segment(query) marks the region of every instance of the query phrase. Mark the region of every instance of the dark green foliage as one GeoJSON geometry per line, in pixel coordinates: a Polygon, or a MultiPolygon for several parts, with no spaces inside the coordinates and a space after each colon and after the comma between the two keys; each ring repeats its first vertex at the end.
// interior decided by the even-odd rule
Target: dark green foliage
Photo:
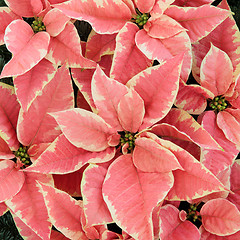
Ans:
{"type": "Polygon", "coordinates": [[[3,1],[5,0],[0,0],[0,7],[3,6],[7,6],[5,2],[3,1]]]}
{"type": "Polygon", "coordinates": [[[23,240],[23,239],[19,234],[12,217],[10,212],[8,211],[1,217],[0,218],[0,239],[3,240],[23,240]]]}
{"type": "MultiPolygon", "coordinates": [[[[12,55],[8,50],[5,45],[0,45],[0,74],[5,64],[10,60],[12,55]]],[[[4,78],[0,79],[0,82],[2,82],[6,83],[10,85],[13,85],[13,81],[11,77],[7,77],[9,78],[4,78]]]]}

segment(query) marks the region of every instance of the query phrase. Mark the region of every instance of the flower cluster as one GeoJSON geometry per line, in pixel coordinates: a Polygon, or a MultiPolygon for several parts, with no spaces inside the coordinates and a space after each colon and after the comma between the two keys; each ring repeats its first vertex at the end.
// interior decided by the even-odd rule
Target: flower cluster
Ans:
{"type": "Polygon", "coordinates": [[[8,7],[0,7],[0,44],[4,44],[13,56],[2,70],[0,78],[13,77],[13,86],[0,82],[0,215],[10,211],[21,235],[26,239],[118,240],[162,240],[199,239],[203,240],[224,239],[240,239],[240,160],[238,156],[240,149],[240,35],[227,0],[223,0],[218,6],[212,6],[213,0],[146,0],[68,0],[50,0],[22,1],[6,0],[8,7]],[[86,42],[81,41],[76,27],[79,20],[87,22],[92,28],[86,42]]]}

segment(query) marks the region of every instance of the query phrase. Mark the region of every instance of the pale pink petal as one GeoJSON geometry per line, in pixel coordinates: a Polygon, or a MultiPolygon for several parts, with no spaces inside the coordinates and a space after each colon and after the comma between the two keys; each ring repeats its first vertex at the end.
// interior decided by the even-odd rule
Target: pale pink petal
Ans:
{"type": "Polygon", "coordinates": [[[57,9],[51,9],[51,10],[47,12],[43,19],[43,22],[46,28],[46,31],[53,37],[57,36],[60,32],[62,32],[65,27],[65,26],[70,19],[70,18],[65,15],[60,11],[57,9]]]}
{"type": "Polygon", "coordinates": [[[115,38],[116,38],[116,34],[98,34],[92,30],[89,36],[88,35],[88,40],[86,46],[86,52],[85,57],[97,62],[98,61],[100,61],[101,57],[105,55],[112,55],[114,52],[116,43],[115,38]]]}
{"type": "Polygon", "coordinates": [[[59,231],[61,232],[67,237],[74,240],[80,239],[83,240],[88,240],[83,230],[80,222],[81,216],[83,213],[82,202],[74,199],[66,193],[57,189],[47,185],[39,183],[39,187],[41,192],[42,192],[47,209],[50,220],[59,231]]]}
{"type": "Polygon", "coordinates": [[[151,17],[144,26],[144,29],[150,37],[154,38],[163,39],[173,37],[173,36],[178,34],[181,32],[185,31],[187,30],[183,27],[176,21],[170,17],[166,15],[160,15],[162,16],[155,17],[151,17]]]}
{"type": "Polygon", "coordinates": [[[200,70],[200,82],[201,86],[207,89],[213,93],[216,96],[222,95],[226,93],[230,86],[233,81],[233,69],[231,61],[227,54],[218,48],[213,45],[211,45],[211,47],[209,51],[204,58],[201,65],[200,70]]]}
{"type": "Polygon", "coordinates": [[[57,124],[53,117],[49,115],[49,113],[67,109],[71,109],[74,105],[74,101],[72,85],[71,80],[68,69],[64,66],[60,67],[54,77],[44,88],[40,96],[39,94],[32,103],[27,112],[21,110],[19,115],[17,132],[19,141],[26,146],[39,143],[48,143],[53,141],[62,131],[57,127],[57,124]]]}
{"type": "Polygon", "coordinates": [[[185,81],[180,80],[179,89],[176,99],[175,103],[174,104],[179,108],[183,109],[189,113],[192,114],[200,114],[206,109],[207,105],[207,100],[208,98],[212,99],[214,98],[214,94],[201,86],[195,84],[189,85],[183,82],[185,81]]]}
{"type": "Polygon", "coordinates": [[[179,164],[177,159],[172,152],[167,149],[163,147],[152,139],[141,137],[143,138],[137,138],[135,141],[135,147],[133,153],[133,161],[135,166],[140,170],[146,172],[153,172],[158,173],[158,172],[162,173],[167,172],[178,169],[182,169],[181,165],[179,164]]]}
{"type": "Polygon", "coordinates": [[[42,238],[40,237],[28,226],[18,217],[13,213],[12,212],[12,216],[14,220],[14,224],[15,223],[19,233],[24,239],[31,240],[42,240],[42,238]]]}
{"type": "Polygon", "coordinates": [[[226,190],[222,183],[202,164],[186,151],[170,142],[165,140],[159,139],[158,142],[164,147],[170,150],[175,156],[178,160],[184,170],[180,170],[178,169],[173,171],[174,179],[174,184],[172,188],[168,194],[167,199],[172,201],[178,200],[182,201],[183,200],[190,200],[201,197],[213,192],[226,191],[226,190]]]}
{"type": "Polygon", "coordinates": [[[220,199],[215,199],[211,200],[204,204],[202,208],[201,209],[200,214],[202,218],[202,223],[204,228],[209,232],[213,234],[216,234],[220,236],[224,236],[228,235],[233,234],[240,230],[240,213],[235,205],[228,201],[229,200],[218,198],[220,199]]]}
{"type": "Polygon", "coordinates": [[[150,37],[145,30],[141,29],[143,30],[138,31],[136,35],[136,39],[135,39],[137,47],[150,59],[156,59],[160,62],[172,58],[172,57],[180,54],[185,53],[182,66],[181,77],[184,82],[186,82],[190,73],[192,64],[191,42],[190,41],[188,34],[186,32],[182,32],[172,37],[164,39],[158,39],[150,37]],[[177,45],[178,47],[175,46],[177,45]]]}
{"type": "Polygon", "coordinates": [[[162,123],[167,123],[176,127],[179,131],[183,132],[191,138],[193,142],[200,146],[207,149],[211,149],[220,150],[222,149],[219,145],[207,131],[189,114],[185,111],[180,109],[171,109],[169,113],[167,115],[161,122],[162,123]]]}
{"type": "Polygon", "coordinates": [[[0,187],[0,202],[2,202],[8,199],[9,199],[18,193],[21,189],[24,183],[25,179],[24,173],[16,168],[16,165],[14,161],[8,160],[4,160],[0,161],[0,187]]]}
{"type": "Polygon", "coordinates": [[[32,17],[36,15],[42,11],[45,6],[44,1],[40,0],[31,1],[27,0],[17,1],[9,0],[5,0],[6,3],[11,10],[20,16],[25,17],[32,17]]]}
{"type": "Polygon", "coordinates": [[[150,13],[152,17],[154,17],[161,16],[164,12],[174,1],[175,0],[157,0],[157,2],[156,0],[152,10],[151,9],[151,13],[150,13]]]}
{"type": "Polygon", "coordinates": [[[113,0],[115,1],[108,0],[100,2],[97,0],[90,0],[86,1],[82,0],[72,0],[65,3],[54,5],[54,7],[60,10],[69,17],[80,20],[84,20],[90,23],[95,31],[101,34],[110,34],[118,32],[122,28],[126,22],[130,20],[132,16],[131,12],[127,5],[123,1],[119,0],[113,0]]]}
{"type": "Polygon", "coordinates": [[[7,27],[13,20],[21,18],[13,12],[7,7],[1,7],[0,10],[0,20],[1,24],[0,29],[0,45],[3,45],[4,43],[4,38],[5,30],[7,27]]]}
{"type": "Polygon", "coordinates": [[[98,152],[90,152],[80,148],[78,148],[73,145],[67,140],[63,134],[62,134],[53,141],[53,142],[30,167],[29,167],[24,171],[31,172],[35,172],[53,174],[64,174],[73,172],[78,170],[82,167],[87,163],[103,162],[111,160],[115,154],[115,148],[108,148],[104,151],[98,152]]]}
{"type": "Polygon", "coordinates": [[[8,25],[5,32],[4,41],[8,49],[12,52],[13,56],[12,58],[4,67],[0,77],[17,76],[25,73],[35,66],[37,64],[46,56],[50,38],[49,34],[45,32],[39,32],[35,34],[34,33],[31,27],[28,23],[24,21],[19,19],[20,20],[15,20],[8,25]]]}
{"type": "Polygon", "coordinates": [[[188,33],[192,42],[195,42],[206,36],[208,34],[221,23],[230,15],[230,12],[210,5],[202,5],[204,6],[196,7],[189,7],[187,8],[174,6],[170,6],[164,13],[171,17],[177,21],[185,28],[189,30],[188,33]]]}
{"type": "Polygon", "coordinates": [[[196,226],[192,223],[190,221],[186,221],[182,222],[179,217],[179,211],[175,206],[168,204],[161,208],[159,213],[160,221],[160,234],[159,236],[161,240],[186,240],[184,239],[199,240],[200,238],[200,233],[196,226]]]}
{"type": "Polygon", "coordinates": [[[231,191],[233,191],[233,193],[229,193],[227,199],[234,204],[238,209],[240,211],[240,178],[240,161],[238,158],[234,163],[231,168],[231,174],[230,178],[231,186],[231,191]]]}
{"type": "Polygon", "coordinates": [[[12,151],[16,151],[19,147],[19,143],[16,134],[16,128],[19,110],[20,106],[17,100],[14,89],[12,86],[2,83],[0,83],[0,92],[1,90],[0,99],[0,137],[6,142],[8,146],[12,151]]]}
{"type": "Polygon", "coordinates": [[[31,104],[37,96],[41,94],[43,89],[47,83],[51,80],[56,72],[56,69],[52,63],[45,59],[43,59],[35,66],[30,70],[24,74],[16,77],[15,79],[14,77],[14,84],[17,97],[21,106],[24,111],[28,110],[31,104]]]}
{"type": "Polygon", "coordinates": [[[136,91],[130,89],[130,91],[121,98],[118,105],[118,117],[121,124],[124,130],[134,133],[138,131],[142,123],[144,116],[145,113],[144,102],[143,100],[136,91]]]}
{"type": "Polygon", "coordinates": [[[163,200],[173,183],[172,174],[170,173],[144,173],[134,167],[131,155],[122,155],[112,163],[108,170],[103,186],[103,197],[110,211],[114,221],[126,232],[134,238],[140,240],[153,239],[153,226],[151,216],[154,207],[162,200],[163,200]]]}
{"type": "Polygon", "coordinates": [[[83,109],[72,109],[68,110],[59,112],[52,114],[52,115],[58,123],[62,131],[68,140],[74,145],[79,148],[82,148],[88,151],[92,151],[97,152],[102,151],[109,147],[108,142],[108,137],[116,131],[109,125],[100,117],[98,115],[83,109]]]}
{"type": "Polygon", "coordinates": [[[152,9],[155,3],[155,0],[150,0],[146,1],[142,0],[134,0],[134,2],[136,6],[139,10],[140,12],[145,13],[149,13],[152,9]]]}
{"type": "MultiPolygon", "coordinates": [[[[234,80],[239,75],[240,71],[239,63],[240,61],[238,50],[237,50],[240,46],[240,39],[239,30],[234,19],[232,15],[231,15],[225,20],[215,29],[208,35],[195,44],[193,44],[193,54],[194,58],[193,67],[193,74],[196,79],[200,78],[199,77],[199,70],[202,60],[209,50],[211,45],[211,43],[215,46],[227,53],[230,58],[233,65],[234,75],[234,80]]],[[[217,6],[220,8],[230,10],[230,8],[226,0],[224,0],[217,6]]]]}
{"type": "Polygon", "coordinates": [[[201,240],[224,240],[222,239],[227,240],[236,240],[240,239],[240,231],[237,232],[237,233],[226,236],[222,237],[224,236],[220,236],[213,234],[212,234],[209,232],[205,230],[203,226],[201,226],[199,230],[200,230],[201,234],[201,240]]]}
{"type": "Polygon", "coordinates": [[[57,65],[62,65],[66,62],[69,67],[78,68],[94,68],[96,67],[96,63],[82,56],[81,49],[80,39],[78,35],[77,31],[73,23],[69,22],[68,22],[63,30],[55,37],[51,37],[48,50],[46,57],[48,60],[57,65]]]}
{"type": "Polygon", "coordinates": [[[110,213],[105,202],[104,202],[102,194],[102,186],[108,169],[101,166],[91,164],[84,172],[83,179],[81,185],[81,189],[83,197],[83,202],[84,212],[86,216],[87,225],[89,226],[103,224],[110,223],[113,221],[110,213]]]}
{"type": "Polygon", "coordinates": [[[118,105],[121,98],[128,92],[128,88],[124,85],[115,80],[108,78],[99,66],[98,66],[93,76],[91,85],[92,95],[95,105],[96,106],[98,111],[98,115],[101,117],[114,128],[120,131],[122,130],[122,127],[118,119],[118,105]]]}
{"type": "Polygon", "coordinates": [[[202,117],[201,115],[201,124],[211,135],[220,145],[223,149],[224,151],[215,150],[207,149],[203,148],[202,151],[201,162],[212,172],[216,175],[217,174],[221,171],[222,171],[226,168],[232,165],[234,160],[239,152],[239,151],[234,144],[227,139],[221,129],[217,126],[216,119],[216,114],[212,111],[206,111],[202,117]]]}
{"type": "Polygon", "coordinates": [[[152,61],[147,58],[139,49],[136,45],[135,40],[135,36],[139,29],[135,24],[128,22],[119,32],[116,38],[116,47],[113,58],[113,62],[110,73],[110,77],[115,79],[124,84],[135,75],[148,67],[152,66],[152,61]]]}
{"type": "Polygon", "coordinates": [[[219,128],[223,131],[227,139],[240,146],[240,109],[234,109],[228,108],[224,111],[222,111],[217,114],[217,124],[219,128]]]}
{"type": "Polygon", "coordinates": [[[23,186],[20,192],[11,199],[6,201],[6,204],[17,217],[18,217],[29,227],[39,236],[44,239],[49,239],[50,233],[51,223],[50,223],[46,207],[44,201],[42,193],[39,192],[37,185],[37,181],[49,184],[53,184],[52,178],[50,175],[46,175],[34,173],[25,173],[25,181],[23,186]]]}
{"type": "MultiPolygon", "coordinates": [[[[91,69],[86,69],[75,68],[71,69],[72,76],[75,83],[79,89],[82,93],[84,97],[90,106],[93,112],[97,112],[96,109],[96,107],[92,98],[91,88],[91,84],[93,73],[94,75],[95,70],[91,69]]],[[[108,77],[109,75],[110,69],[112,61],[112,55],[104,55],[106,56],[102,56],[100,63],[99,61],[98,63],[101,68],[108,77]]]]}
{"type": "Polygon", "coordinates": [[[145,114],[141,128],[142,129],[150,126],[160,120],[168,113],[174,102],[177,94],[179,82],[179,77],[181,68],[182,58],[182,54],[167,61],[160,65],[155,66],[147,69],[141,72],[128,81],[127,85],[132,87],[140,96],[143,99],[145,107],[145,114]]]}

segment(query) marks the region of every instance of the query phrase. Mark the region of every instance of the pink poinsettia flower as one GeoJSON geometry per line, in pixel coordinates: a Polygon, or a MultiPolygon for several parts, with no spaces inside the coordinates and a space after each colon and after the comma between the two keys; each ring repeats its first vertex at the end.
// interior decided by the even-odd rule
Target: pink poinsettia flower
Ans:
{"type": "Polygon", "coordinates": [[[240,227],[239,221],[240,213],[234,204],[225,199],[221,198],[216,198],[218,199],[213,199],[206,202],[205,203],[201,202],[193,204],[189,204],[189,207],[187,211],[183,210],[179,211],[174,205],[168,204],[160,208],[159,214],[159,235],[160,239],[182,239],[183,235],[185,239],[200,239],[200,234],[202,239],[224,239],[222,237],[229,239],[238,239],[240,227]],[[194,225],[198,225],[198,228],[194,225]]]}
{"type": "MultiPolygon", "coordinates": [[[[112,34],[120,31],[127,22],[132,22],[140,28],[135,35],[135,39],[129,39],[129,41],[135,41],[137,46],[149,59],[161,61],[168,59],[185,51],[186,55],[183,64],[183,72],[181,77],[186,81],[191,69],[191,43],[201,39],[209,33],[229,15],[230,12],[208,5],[197,7],[180,7],[173,5],[174,0],[162,1],[164,0],[154,1],[131,1],[109,0],[100,4],[97,0],[85,1],[72,0],[64,3],[54,5],[54,7],[60,10],[71,18],[88,21],[92,26],[95,31],[101,34],[112,34]],[[176,43],[179,47],[176,48],[176,43]]],[[[136,30],[132,27],[131,30],[131,36],[136,30]]]]}
{"type": "Polygon", "coordinates": [[[127,84],[130,88],[115,80],[108,78],[98,66],[92,78],[92,95],[98,114],[81,109],[75,109],[58,112],[52,114],[58,123],[64,135],[59,136],[38,159],[34,164],[25,170],[29,172],[55,173],[62,174],[75,171],[86,164],[90,163],[83,174],[82,186],[81,190],[87,222],[89,226],[115,221],[122,229],[135,239],[152,239],[153,229],[151,214],[154,207],[167,196],[168,200],[196,198],[213,191],[224,191],[222,184],[198,161],[186,151],[173,143],[159,138],[160,132],[168,136],[173,136],[185,141],[193,141],[201,146],[206,146],[218,149],[219,147],[208,134],[195,122],[187,117],[179,118],[179,122],[184,122],[180,125],[194,129],[188,137],[187,133],[167,124],[153,125],[167,115],[171,108],[177,93],[182,56],[179,56],[160,65],[145,70],[134,77],[127,84]],[[190,181],[190,175],[192,184],[189,188],[183,184],[190,181]],[[126,198],[131,199],[126,205],[122,204],[126,198]],[[109,158],[103,157],[108,150],[109,158]],[[151,132],[151,126],[153,131],[156,135],[151,132]],[[98,216],[94,213],[96,209],[98,216]],[[141,194],[141,189],[145,190],[141,194]]]}
{"type": "Polygon", "coordinates": [[[213,45],[212,44],[210,49],[204,58],[201,64],[199,85],[186,85],[179,94],[177,101],[177,105],[182,107],[184,109],[196,114],[202,113],[208,104],[211,110],[214,111],[217,116],[216,121],[217,126],[222,130],[227,139],[240,146],[240,120],[239,89],[239,76],[236,80],[233,74],[233,67],[230,59],[226,53],[213,45]]]}
{"type": "Polygon", "coordinates": [[[24,74],[35,66],[44,58],[46,58],[53,63],[57,65],[61,65],[65,62],[72,67],[94,67],[95,63],[94,62],[84,58],[81,53],[80,39],[74,26],[70,21],[71,20],[57,9],[51,9],[47,1],[43,2],[39,0],[32,5],[31,1],[26,1],[23,8],[21,3],[17,3],[14,1],[6,1],[11,11],[9,14],[11,16],[13,12],[17,14],[19,19],[11,21],[7,27],[3,24],[2,28],[5,28],[4,41],[8,49],[13,55],[12,59],[5,65],[1,74],[0,77],[16,76],[24,74]]]}
{"type": "Polygon", "coordinates": [[[23,111],[15,95],[13,87],[9,86],[5,84],[1,84],[1,98],[0,96],[1,105],[0,130],[1,128],[0,143],[0,173],[1,177],[0,188],[0,203],[4,202],[11,211],[22,221],[33,230],[36,234],[44,239],[49,239],[50,229],[51,225],[48,220],[48,216],[42,195],[37,188],[37,181],[48,184],[53,184],[53,180],[51,175],[45,174],[25,172],[25,171],[47,147],[61,132],[53,118],[48,113],[52,111],[74,108],[73,91],[71,83],[71,79],[66,68],[59,68],[55,76],[45,87],[41,94],[37,96],[29,108],[27,112],[23,111]]]}

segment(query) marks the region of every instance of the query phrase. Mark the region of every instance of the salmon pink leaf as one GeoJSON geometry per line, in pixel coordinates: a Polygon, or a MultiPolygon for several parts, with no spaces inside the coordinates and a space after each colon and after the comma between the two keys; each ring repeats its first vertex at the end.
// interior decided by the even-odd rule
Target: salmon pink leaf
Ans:
{"type": "Polygon", "coordinates": [[[153,140],[148,138],[142,137],[141,138],[137,138],[135,141],[135,147],[133,153],[133,161],[135,166],[140,170],[146,172],[169,172],[173,170],[180,169],[182,169],[181,165],[179,164],[177,159],[172,152],[162,146],[153,140]]]}
{"type": "Polygon", "coordinates": [[[83,206],[86,217],[86,221],[88,226],[110,223],[113,221],[110,213],[105,202],[104,202],[102,194],[102,186],[107,172],[107,168],[101,166],[90,164],[90,166],[85,170],[81,184],[81,189],[83,196],[83,206]]]}
{"type": "Polygon", "coordinates": [[[21,18],[13,12],[7,7],[1,7],[0,10],[0,20],[1,24],[0,31],[0,45],[3,45],[4,43],[4,38],[5,30],[10,23],[14,20],[21,18]]]}
{"type": "Polygon", "coordinates": [[[156,140],[164,147],[168,149],[173,153],[184,170],[177,169],[173,171],[174,179],[174,184],[172,188],[168,194],[167,199],[172,201],[179,200],[190,200],[201,197],[213,192],[223,191],[227,191],[223,185],[207,168],[186,151],[174,144],[168,141],[161,139],[156,140]]]}
{"type": "Polygon", "coordinates": [[[25,173],[25,181],[23,186],[20,192],[12,198],[6,201],[6,204],[14,214],[18,217],[39,236],[44,239],[49,239],[50,233],[51,223],[50,223],[46,207],[44,201],[42,193],[39,192],[37,185],[37,181],[49,184],[54,184],[51,176],[44,175],[36,173],[25,173]]]}
{"type": "Polygon", "coordinates": [[[196,240],[200,239],[200,233],[196,226],[189,221],[181,221],[179,217],[179,211],[175,206],[168,204],[161,208],[159,213],[160,223],[160,235],[159,235],[161,240],[180,240],[189,239],[196,240]]]}
{"type": "Polygon", "coordinates": [[[115,153],[115,148],[108,148],[104,151],[98,152],[90,152],[85,150],[81,148],[76,147],[69,142],[63,134],[62,134],[53,141],[53,142],[40,156],[32,165],[24,171],[31,172],[35,172],[57,174],[65,174],[73,172],[78,170],[82,167],[87,163],[92,162],[92,163],[99,162],[103,162],[108,161],[114,157],[115,153]]]}
{"type": "Polygon", "coordinates": [[[152,66],[152,61],[147,58],[139,49],[136,45],[135,40],[135,36],[139,29],[135,24],[128,22],[119,32],[116,38],[116,47],[113,58],[113,62],[110,73],[110,77],[115,79],[124,84],[135,75],[148,67],[152,66]]]}
{"type": "Polygon", "coordinates": [[[96,67],[96,63],[91,60],[84,58],[82,55],[80,40],[76,29],[72,22],[68,22],[63,30],[55,37],[51,37],[51,40],[49,44],[48,52],[46,56],[46,59],[57,65],[62,65],[66,62],[68,66],[72,67],[73,68],[94,68],[96,67]]]}
{"type": "Polygon", "coordinates": [[[121,98],[118,105],[118,117],[121,124],[124,130],[134,133],[138,131],[140,126],[141,126],[144,116],[145,113],[144,102],[141,97],[140,97],[136,91],[130,89],[130,91],[121,98]]]}
{"type": "Polygon", "coordinates": [[[55,37],[62,32],[65,27],[65,26],[70,19],[60,11],[57,9],[51,9],[51,10],[47,12],[43,19],[44,24],[46,28],[46,31],[51,35],[49,36],[55,37]]]}
{"type": "Polygon", "coordinates": [[[229,88],[233,80],[233,69],[231,61],[227,54],[218,48],[211,44],[211,47],[209,51],[204,58],[201,65],[200,70],[200,85],[205,88],[212,92],[215,96],[217,96],[225,94],[229,88]]]}
{"type": "Polygon", "coordinates": [[[20,16],[27,17],[33,17],[33,16],[38,14],[46,7],[44,3],[45,3],[45,1],[39,0],[34,1],[34,2],[28,0],[24,0],[20,2],[16,2],[12,0],[5,0],[6,4],[8,5],[11,10],[20,16]]]}
{"type": "Polygon", "coordinates": [[[35,66],[30,70],[24,74],[16,77],[15,79],[14,77],[14,83],[16,94],[23,110],[23,111],[27,111],[34,100],[42,91],[44,87],[53,77],[56,72],[56,70],[52,63],[45,59],[43,59],[35,66]]]}
{"type": "Polygon", "coordinates": [[[221,23],[230,15],[230,12],[226,10],[222,9],[209,5],[205,5],[198,7],[187,7],[187,8],[175,6],[173,5],[168,8],[164,13],[171,17],[177,21],[185,28],[189,30],[188,33],[192,42],[195,42],[206,36],[208,34],[221,23]]]}
{"type": "Polygon", "coordinates": [[[3,70],[0,76],[1,78],[11,76],[15,76],[24,74],[32,68],[42,60],[46,56],[50,39],[49,33],[43,32],[39,32],[35,34],[29,24],[22,20],[18,19],[11,22],[6,29],[5,32],[4,40],[8,49],[12,52],[13,56],[11,60],[5,65],[3,70]],[[16,42],[16,35],[20,36],[19,37],[16,42]]]}
{"type": "Polygon", "coordinates": [[[9,199],[18,193],[21,189],[24,183],[25,179],[23,172],[19,171],[18,170],[15,166],[15,165],[14,161],[6,160],[0,160],[0,202],[4,202],[5,200],[9,199]]]}
{"type": "Polygon", "coordinates": [[[109,147],[108,142],[108,137],[115,133],[114,129],[109,125],[99,116],[91,112],[87,111],[83,109],[72,109],[68,110],[54,113],[52,115],[58,123],[62,131],[68,140],[74,145],[79,148],[82,148],[88,151],[92,151],[97,152],[102,151],[109,147]]]}
{"type": "Polygon", "coordinates": [[[149,68],[141,72],[128,81],[127,86],[132,87],[140,96],[143,100],[145,105],[145,114],[141,128],[142,129],[150,126],[160,120],[168,113],[174,102],[177,94],[179,83],[179,79],[183,55],[178,56],[168,60],[160,65],[149,68]]]}
{"type": "Polygon", "coordinates": [[[83,230],[80,221],[82,213],[83,215],[82,203],[81,201],[77,201],[70,196],[66,193],[57,189],[47,185],[39,183],[39,188],[43,195],[46,206],[48,211],[49,217],[54,226],[67,237],[74,240],[80,239],[84,240],[88,240],[83,230]]]}
{"type": "Polygon", "coordinates": [[[116,38],[116,34],[98,34],[92,30],[89,36],[88,35],[88,39],[86,47],[86,52],[85,57],[87,57],[87,58],[97,62],[100,61],[102,56],[107,55],[112,55],[114,52],[116,43],[115,38],[116,38]]]}
{"type": "Polygon", "coordinates": [[[19,145],[19,143],[16,134],[16,129],[18,117],[20,106],[17,100],[14,89],[12,86],[2,83],[0,83],[0,92],[1,90],[0,99],[0,136],[7,144],[9,148],[13,151],[18,149],[19,145]]]}
{"type": "Polygon", "coordinates": [[[54,77],[44,88],[41,94],[37,96],[29,108],[27,112],[25,112],[21,109],[18,120],[18,129],[17,127],[18,138],[21,143],[26,146],[36,143],[49,143],[53,141],[62,131],[57,127],[57,124],[53,117],[48,114],[49,113],[63,110],[73,108],[74,106],[73,92],[71,80],[68,70],[65,66],[60,67],[54,77]]]}
{"type": "Polygon", "coordinates": [[[131,12],[127,5],[123,1],[117,0],[111,1],[113,0],[107,0],[99,2],[98,0],[88,0],[87,2],[83,0],[72,0],[66,3],[58,4],[54,5],[54,7],[60,10],[69,17],[80,20],[84,20],[90,23],[96,32],[102,34],[110,34],[118,32],[124,25],[128,21],[131,19],[131,12]]]}
{"type": "Polygon", "coordinates": [[[171,109],[167,116],[160,122],[169,124],[175,126],[179,131],[183,132],[191,138],[193,142],[200,146],[201,147],[208,149],[214,149],[219,150],[223,149],[220,146],[206,130],[189,114],[185,111],[180,109],[171,109]]]}
{"type": "Polygon", "coordinates": [[[205,203],[201,209],[200,214],[202,218],[202,223],[204,228],[209,232],[220,236],[224,236],[228,235],[233,234],[240,230],[240,213],[235,205],[227,200],[219,198],[220,199],[214,199],[210,200],[206,203],[205,203]]]}
{"type": "Polygon", "coordinates": [[[128,92],[128,88],[124,85],[120,83],[115,80],[108,78],[98,65],[93,76],[91,85],[92,95],[93,99],[98,111],[98,115],[102,117],[105,121],[118,130],[122,131],[122,127],[118,119],[118,104],[123,95],[124,95],[128,92]]]}
{"type": "Polygon", "coordinates": [[[106,203],[114,221],[126,232],[134,238],[140,240],[149,239],[153,239],[153,225],[151,217],[153,209],[158,203],[164,199],[169,190],[172,186],[173,180],[171,172],[167,173],[149,173],[143,172],[135,168],[133,164],[131,154],[119,156],[108,169],[103,186],[102,193],[103,191],[103,197],[106,203]]]}

